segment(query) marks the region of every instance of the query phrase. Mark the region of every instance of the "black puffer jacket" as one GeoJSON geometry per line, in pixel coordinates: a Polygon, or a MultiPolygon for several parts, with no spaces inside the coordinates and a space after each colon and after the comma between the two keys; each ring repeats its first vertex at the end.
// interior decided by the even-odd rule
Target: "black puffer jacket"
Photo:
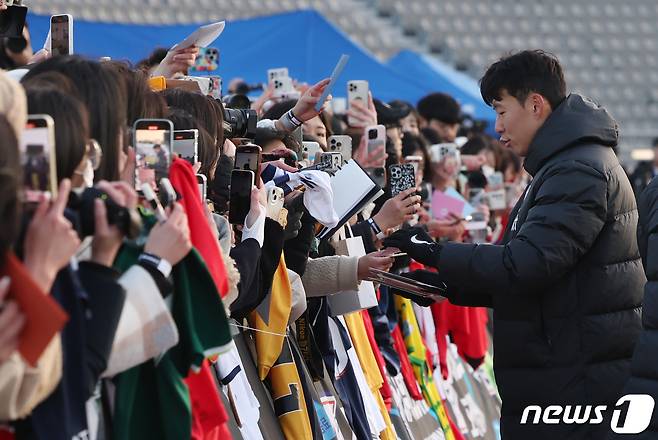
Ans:
{"type": "Polygon", "coordinates": [[[577,439],[602,440],[611,426],[609,422],[597,425],[540,424],[536,426],[519,424],[524,408],[529,405],[608,405],[611,411],[629,375],[631,358],[641,327],[641,300],[645,278],[636,239],[637,213],[635,198],[630,183],[611,147],[617,144],[617,125],[607,112],[578,95],[570,95],[551,115],[535,136],[524,165],[534,179],[513,211],[502,246],[446,244],[440,254],[440,273],[453,291],[451,300],[462,305],[492,306],[494,310],[494,369],[503,403],[501,429],[504,440],[577,439]]]}
{"type": "MultiPolygon", "coordinates": [[[[639,213],[638,242],[645,270],[648,280],[644,289],[643,314],[643,325],[644,329],[639,338],[631,363],[631,377],[624,390],[624,394],[649,394],[658,404],[658,179],[654,178],[639,197],[639,213]]],[[[648,430],[632,438],[639,440],[652,440],[658,438],[658,408],[655,408],[648,430]]]]}

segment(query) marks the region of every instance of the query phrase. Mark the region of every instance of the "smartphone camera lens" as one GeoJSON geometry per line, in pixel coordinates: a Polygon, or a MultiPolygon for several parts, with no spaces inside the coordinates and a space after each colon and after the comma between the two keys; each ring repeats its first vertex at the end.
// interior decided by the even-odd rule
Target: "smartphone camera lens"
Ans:
{"type": "Polygon", "coordinates": [[[372,140],[377,138],[377,130],[373,129],[368,131],[368,138],[372,140]]]}

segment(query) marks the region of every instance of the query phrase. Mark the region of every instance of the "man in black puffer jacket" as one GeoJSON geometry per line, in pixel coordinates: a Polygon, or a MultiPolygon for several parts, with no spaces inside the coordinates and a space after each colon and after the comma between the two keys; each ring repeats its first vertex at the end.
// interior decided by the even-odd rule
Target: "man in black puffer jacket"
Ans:
{"type": "MultiPolygon", "coordinates": [[[[639,338],[631,363],[631,377],[624,389],[624,394],[647,394],[653,397],[654,401],[658,403],[658,178],[654,178],[640,195],[638,205],[639,214],[638,237],[638,243],[644,267],[648,280],[644,288],[643,314],[642,318],[644,329],[639,338]]],[[[658,438],[658,409],[654,409],[648,429],[644,432],[632,438],[638,440],[653,440],[658,438]]]]}
{"type": "Polygon", "coordinates": [[[494,313],[494,368],[502,402],[501,431],[503,440],[604,439],[611,428],[609,419],[630,372],[630,361],[641,327],[641,299],[645,278],[636,239],[637,211],[632,187],[612,148],[617,144],[617,124],[605,110],[577,94],[567,96],[562,70],[557,59],[540,51],[523,51],[493,63],[481,81],[482,97],[497,111],[496,128],[504,145],[525,158],[524,168],[534,177],[512,214],[502,245],[436,244],[419,228],[397,231],[384,244],[399,248],[417,261],[440,269],[438,275],[420,271],[409,276],[435,285],[440,281],[447,283],[449,300],[457,305],[493,307],[494,313]],[[603,423],[593,424],[597,419],[593,406],[606,405],[603,423]],[[543,409],[538,424],[533,423],[538,411],[528,411],[522,424],[524,410],[531,404],[543,409]],[[584,419],[582,424],[564,423],[564,418],[571,419],[577,410],[584,419]],[[572,405],[567,407],[545,409],[551,405],[572,405]]]}

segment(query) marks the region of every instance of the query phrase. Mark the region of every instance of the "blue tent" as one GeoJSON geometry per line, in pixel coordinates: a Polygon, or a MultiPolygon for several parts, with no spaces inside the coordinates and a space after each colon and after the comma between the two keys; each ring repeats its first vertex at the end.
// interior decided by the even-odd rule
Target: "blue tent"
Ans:
{"type": "MultiPolygon", "coordinates": [[[[381,63],[315,11],[309,10],[229,22],[214,46],[220,49],[220,70],[216,73],[227,81],[235,77],[241,77],[251,84],[265,82],[268,68],[287,67],[292,77],[305,82],[315,82],[330,75],[341,54],[351,55],[348,64],[333,92],[335,96],[346,96],[346,81],[352,79],[367,79],[374,96],[386,101],[401,99],[415,103],[423,96],[434,91],[447,91],[464,104],[473,105],[475,117],[492,120],[492,113],[470,89],[468,81],[460,83],[451,76],[430,66],[423,56],[407,51],[398,54],[399,62],[391,61],[388,66],[381,63]]],[[[115,59],[135,62],[145,57],[157,46],[171,47],[196,29],[199,25],[135,25],[93,22],[77,20],[74,25],[74,45],[76,53],[94,57],[108,56],[115,59]]],[[[38,48],[45,39],[49,25],[49,16],[30,15],[29,19],[33,45],[38,48]]]]}
{"type": "MultiPolygon", "coordinates": [[[[341,54],[347,54],[351,57],[347,66],[334,90],[335,96],[346,96],[346,81],[350,79],[367,79],[375,96],[388,101],[397,98],[415,101],[425,93],[422,87],[388,68],[353,42],[344,34],[315,11],[301,11],[271,16],[228,22],[224,32],[214,44],[220,51],[220,68],[217,73],[227,81],[235,77],[243,77],[248,83],[265,82],[267,68],[287,67],[292,77],[302,81],[315,82],[330,75],[341,54]]],[[[116,24],[76,21],[74,31],[75,52],[94,57],[108,56],[114,59],[126,59],[134,62],[147,56],[155,46],[171,47],[196,29],[199,25],[171,25],[165,26],[116,24]]],[[[49,17],[33,15],[28,18],[35,46],[39,46],[47,34],[49,17]]]]}
{"type": "Polygon", "coordinates": [[[495,115],[492,109],[483,102],[477,82],[472,78],[460,72],[432,57],[411,51],[404,50],[388,61],[387,66],[392,70],[404,76],[410,81],[414,81],[423,86],[428,92],[437,91],[448,93],[458,100],[466,113],[472,114],[475,118],[487,120],[493,122],[495,115]]]}

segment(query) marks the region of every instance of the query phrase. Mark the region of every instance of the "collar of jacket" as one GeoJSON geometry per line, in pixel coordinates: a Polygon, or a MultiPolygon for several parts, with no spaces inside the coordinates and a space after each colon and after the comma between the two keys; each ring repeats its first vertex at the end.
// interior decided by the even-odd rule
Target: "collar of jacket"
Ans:
{"type": "Polygon", "coordinates": [[[618,137],[618,127],[617,123],[606,110],[587,98],[577,94],[570,94],[551,114],[537,132],[529,148],[524,167],[533,177],[549,159],[560,152],[578,145],[587,144],[597,144],[607,147],[613,147],[617,145],[618,137]]]}

